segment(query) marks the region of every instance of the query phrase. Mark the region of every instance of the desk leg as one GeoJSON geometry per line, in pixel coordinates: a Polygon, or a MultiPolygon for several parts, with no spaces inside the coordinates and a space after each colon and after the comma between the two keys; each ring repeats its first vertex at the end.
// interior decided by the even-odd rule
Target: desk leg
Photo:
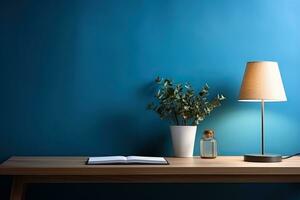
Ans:
{"type": "Polygon", "coordinates": [[[12,184],[10,200],[24,200],[25,198],[26,183],[24,181],[22,177],[18,176],[14,176],[13,179],[13,184],[12,184]]]}

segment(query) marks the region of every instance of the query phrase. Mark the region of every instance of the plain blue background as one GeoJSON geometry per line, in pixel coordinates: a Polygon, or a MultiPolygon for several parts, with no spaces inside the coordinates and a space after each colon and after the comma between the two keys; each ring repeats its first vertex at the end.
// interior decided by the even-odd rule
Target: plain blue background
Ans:
{"type": "MultiPolygon", "coordinates": [[[[278,60],[288,99],[287,103],[266,103],[266,152],[288,154],[300,152],[299,98],[298,91],[300,84],[300,0],[253,0],[249,1],[231,0],[169,0],[137,0],[69,1],[65,0],[49,1],[2,1],[0,8],[0,83],[1,91],[0,104],[1,108],[0,129],[0,162],[14,155],[102,155],[127,154],[172,156],[172,150],[168,127],[170,123],[161,121],[156,114],[146,110],[146,104],[151,101],[154,93],[153,79],[158,75],[174,79],[179,82],[189,82],[199,90],[205,82],[211,86],[211,96],[221,92],[227,97],[227,101],[199,126],[194,154],[199,156],[199,141],[202,131],[207,128],[215,129],[220,155],[239,155],[259,152],[260,126],[260,105],[255,103],[238,103],[237,98],[246,62],[252,60],[278,60]]],[[[299,186],[293,185],[209,185],[198,184],[194,185],[162,185],[139,188],[146,193],[172,191],[183,187],[183,193],[177,192],[178,198],[185,193],[199,195],[207,190],[217,190],[221,193],[214,198],[228,197],[238,190],[232,198],[241,199],[250,191],[260,191],[263,197],[269,197],[281,199],[282,195],[290,195],[285,199],[295,199],[300,197],[299,186]]],[[[49,195],[64,195],[68,197],[73,190],[67,186],[31,187],[29,193],[30,199],[40,199],[39,191],[49,195]],[[60,192],[53,193],[54,187],[60,192]]],[[[0,192],[4,198],[8,195],[10,181],[9,177],[1,177],[0,192]]],[[[94,191],[78,184],[84,189],[72,198],[94,191]]],[[[97,185],[107,191],[114,187],[121,189],[124,185],[109,186],[97,185]]],[[[162,199],[170,196],[165,194],[162,199]]],[[[132,187],[126,186],[128,191],[132,187]]]]}

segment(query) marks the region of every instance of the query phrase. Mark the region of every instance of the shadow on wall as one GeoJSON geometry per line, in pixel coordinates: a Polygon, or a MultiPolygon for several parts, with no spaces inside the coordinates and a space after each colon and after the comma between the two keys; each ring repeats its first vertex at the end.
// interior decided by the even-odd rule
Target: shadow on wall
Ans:
{"type": "MultiPolygon", "coordinates": [[[[157,123],[157,120],[153,120],[145,122],[145,126],[150,128],[142,131],[139,135],[147,135],[147,138],[141,137],[138,142],[140,146],[136,149],[136,153],[140,155],[159,156],[171,156],[172,152],[170,151],[171,147],[171,137],[169,133],[169,129],[168,125],[165,125],[166,123],[159,120],[159,123],[157,123]]],[[[137,90],[137,98],[142,99],[145,104],[146,109],[147,104],[153,101],[154,96],[157,90],[157,84],[152,80],[147,82],[143,85],[137,90]]],[[[145,109],[145,112],[151,112],[158,120],[159,118],[156,113],[145,109]]]]}
{"type": "Polygon", "coordinates": [[[151,81],[150,81],[146,83],[139,88],[138,89],[136,93],[137,94],[137,98],[142,99],[144,99],[146,103],[147,102],[151,102],[149,101],[153,100],[154,96],[157,91],[157,84],[153,81],[155,80],[151,81]]]}
{"type": "MultiPolygon", "coordinates": [[[[111,147],[116,148],[119,154],[126,155],[134,155],[157,156],[162,155],[162,152],[168,152],[169,135],[165,133],[169,131],[163,126],[156,126],[150,123],[145,125],[150,128],[141,127],[141,125],[136,123],[140,120],[134,115],[130,114],[130,109],[128,112],[124,111],[119,113],[113,113],[105,118],[105,121],[102,122],[105,130],[110,130],[108,138],[111,147]],[[122,131],[122,133],[119,132],[122,131]]],[[[115,153],[115,149],[111,149],[115,153]]]]}

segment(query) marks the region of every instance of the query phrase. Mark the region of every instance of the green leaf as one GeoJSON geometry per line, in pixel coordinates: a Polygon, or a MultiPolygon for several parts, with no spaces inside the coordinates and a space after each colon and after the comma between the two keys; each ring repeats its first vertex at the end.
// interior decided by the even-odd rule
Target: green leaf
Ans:
{"type": "Polygon", "coordinates": [[[218,94],[216,97],[211,100],[208,99],[209,93],[209,87],[206,83],[198,94],[194,92],[193,88],[189,83],[183,84],[179,83],[175,84],[169,79],[167,79],[158,77],[154,80],[159,84],[159,90],[155,93],[156,101],[148,105],[147,108],[154,111],[158,114],[161,119],[172,120],[174,124],[180,125],[181,124],[185,125],[190,124],[196,125],[205,119],[205,117],[211,113],[215,108],[220,106],[222,101],[226,98],[222,94],[218,94]]]}
{"type": "Polygon", "coordinates": [[[161,79],[158,75],[155,80],[156,83],[160,83],[161,81],[161,79]]]}

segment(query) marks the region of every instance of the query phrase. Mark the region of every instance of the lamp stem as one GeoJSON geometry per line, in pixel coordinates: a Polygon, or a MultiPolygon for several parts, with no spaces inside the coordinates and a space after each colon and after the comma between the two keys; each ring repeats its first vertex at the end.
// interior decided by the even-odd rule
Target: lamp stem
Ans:
{"type": "Polygon", "coordinates": [[[264,100],[262,100],[261,103],[261,134],[262,132],[261,139],[261,150],[263,156],[265,152],[264,151],[264,100]]]}

